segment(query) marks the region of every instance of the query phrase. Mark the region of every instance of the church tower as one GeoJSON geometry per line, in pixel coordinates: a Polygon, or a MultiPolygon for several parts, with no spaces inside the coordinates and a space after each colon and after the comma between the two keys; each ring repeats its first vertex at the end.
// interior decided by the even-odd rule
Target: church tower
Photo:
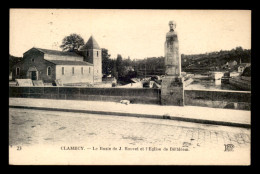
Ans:
{"type": "Polygon", "coordinates": [[[80,51],[84,58],[84,61],[88,62],[93,64],[93,67],[94,83],[98,82],[102,82],[102,53],[101,49],[96,41],[92,35],[87,42],[83,47],[81,47],[79,51],[80,51]]]}

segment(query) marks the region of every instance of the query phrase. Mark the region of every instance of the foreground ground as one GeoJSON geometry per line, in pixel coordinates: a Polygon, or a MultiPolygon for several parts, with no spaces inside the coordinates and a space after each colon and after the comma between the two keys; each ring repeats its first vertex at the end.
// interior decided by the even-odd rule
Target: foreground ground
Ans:
{"type": "Polygon", "coordinates": [[[60,112],[26,109],[18,109],[10,108],[9,113],[9,164],[42,165],[69,165],[73,164],[80,165],[87,165],[91,164],[98,165],[118,165],[122,164],[127,165],[191,165],[250,165],[250,129],[192,123],[170,120],[119,116],[88,114],[68,112],[60,112]]]}
{"type": "Polygon", "coordinates": [[[244,149],[250,150],[250,129],[222,126],[210,125],[158,119],[140,118],[113,116],[87,114],[64,112],[44,111],[24,109],[17,109],[11,108],[9,114],[9,144],[13,146],[17,146],[50,145],[83,145],[91,147],[95,145],[111,146],[118,144],[128,146],[154,146],[158,147],[163,146],[181,147],[190,149],[191,150],[196,148],[225,149],[225,144],[233,144],[235,150],[244,149]]]}

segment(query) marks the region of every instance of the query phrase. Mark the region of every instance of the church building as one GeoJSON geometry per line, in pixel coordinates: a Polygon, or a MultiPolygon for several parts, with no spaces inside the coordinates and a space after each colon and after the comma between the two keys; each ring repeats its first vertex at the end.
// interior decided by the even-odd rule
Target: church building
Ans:
{"type": "Polygon", "coordinates": [[[24,79],[41,80],[45,83],[52,83],[56,80],[61,80],[62,84],[73,83],[93,83],[102,82],[102,54],[101,49],[95,40],[92,35],[85,45],[80,48],[77,52],[66,52],[46,49],[38,48],[32,48],[25,52],[21,61],[13,66],[12,72],[13,76],[13,79],[24,79]]]}

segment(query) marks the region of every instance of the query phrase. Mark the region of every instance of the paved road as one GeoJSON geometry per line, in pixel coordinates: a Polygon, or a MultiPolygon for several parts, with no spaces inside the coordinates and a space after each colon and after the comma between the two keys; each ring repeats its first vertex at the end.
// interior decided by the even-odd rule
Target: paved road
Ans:
{"type": "Polygon", "coordinates": [[[13,146],[30,146],[42,144],[43,145],[78,145],[83,144],[88,147],[99,145],[106,146],[112,146],[116,144],[128,146],[150,146],[154,147],[167,146],[188,148],[189,150],[202,148],[219,149],[224,150],[224,144],[233,144],[237,152],[239,149],[250,150],[250,129],[222,126],[199,124],[169,120],[142,118],[113,116],[63,112],[44,111],[25,109],[19,109],[9,108],[9,144],[13,146]]]}

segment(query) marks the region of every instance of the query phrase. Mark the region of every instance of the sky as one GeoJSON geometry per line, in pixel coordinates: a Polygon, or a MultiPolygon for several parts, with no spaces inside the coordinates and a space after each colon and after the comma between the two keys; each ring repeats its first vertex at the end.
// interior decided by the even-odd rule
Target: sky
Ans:
{"type": "Polygon", "coordinates": [[[107,48],[111,58],[116,58],[117,54],[121,54],[123,58],[140,59],[148,57],[155,57],[164,56],[164,45],[166,34],[169,30],[168,22],[173,19],[177,24],[176,29],[179,40],[180,54],[197,54],[215,51],[226,50],[230,50],[240,45],[243,49],[251,49],[251,10],[129,10],[107,9],[10,9],[10,33],[9,37],[10,41],[10,54],[14,56],[22,57],[24,52],[34,47],[57,50],[61,50],[60,46],[63,38],[73,33],[79,34],[86,43],[91,35],[95,38],[101,48],[107,48]]]}

